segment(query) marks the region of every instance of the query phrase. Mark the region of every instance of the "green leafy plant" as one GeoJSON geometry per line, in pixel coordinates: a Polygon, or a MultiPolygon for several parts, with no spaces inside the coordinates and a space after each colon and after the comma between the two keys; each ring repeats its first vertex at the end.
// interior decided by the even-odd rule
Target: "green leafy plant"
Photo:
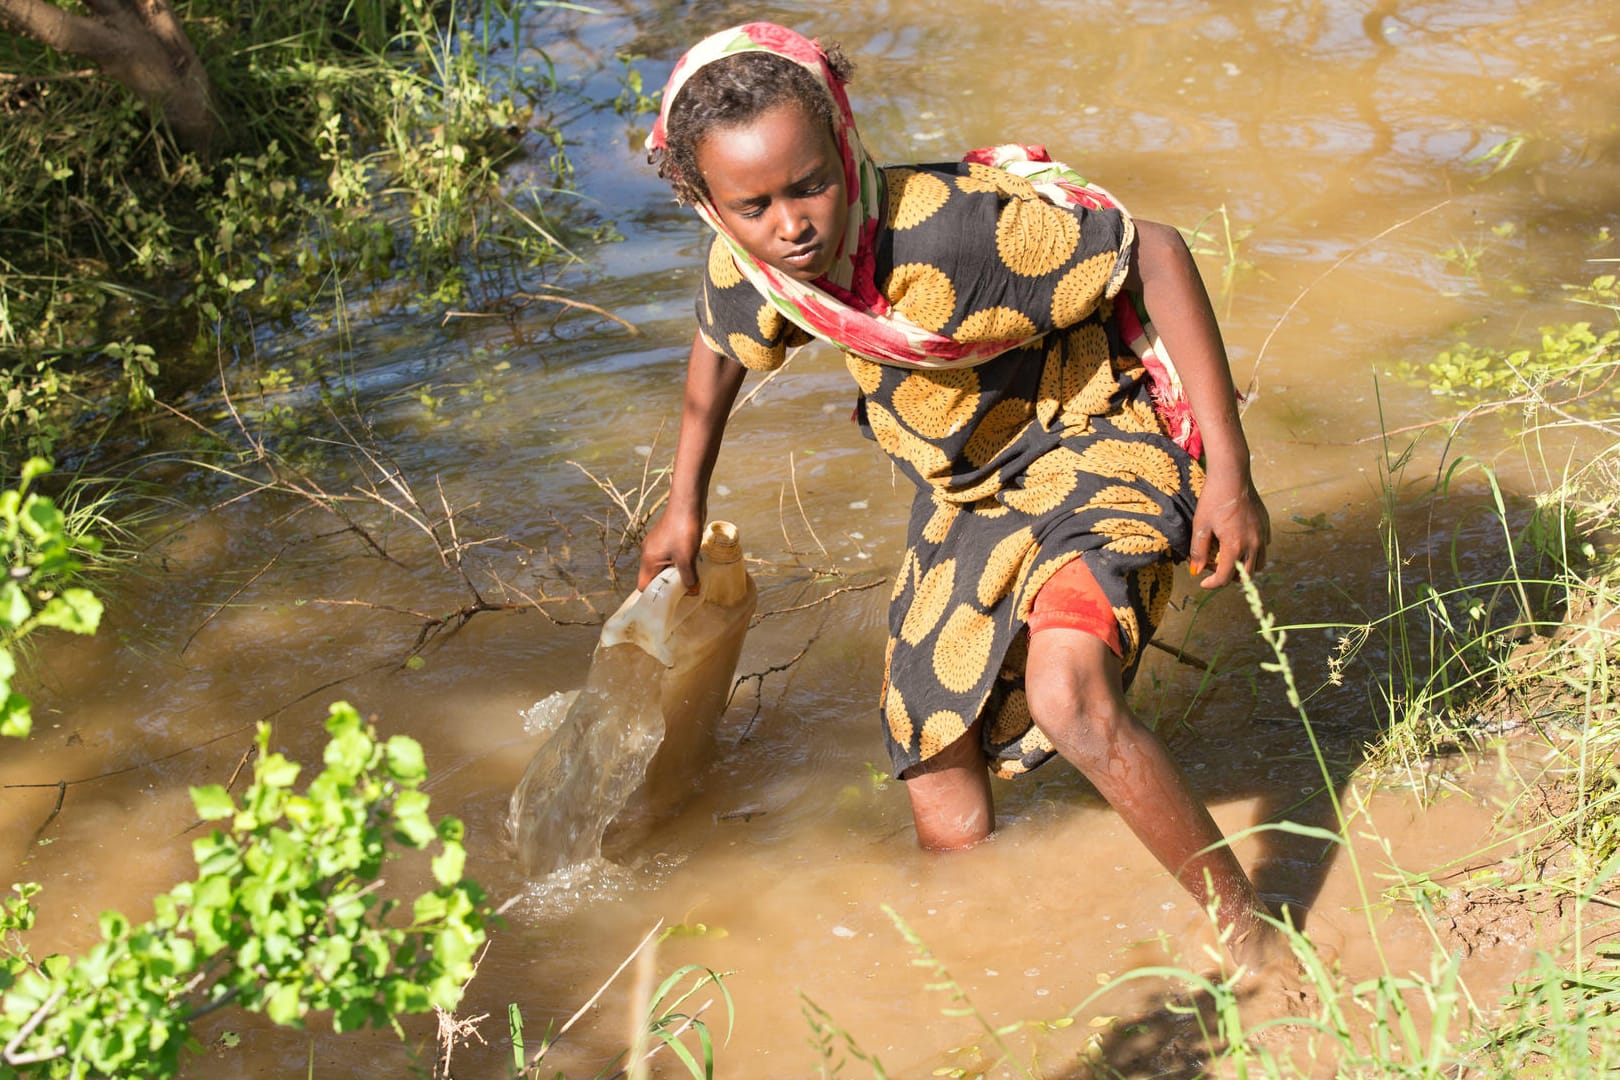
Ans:
{"type": "Polygon", "coordinates": [[[24,464],[18,487],[0,492],[0,537],[6,548],[6,578],[0,585],[0,736],[25,737],[31,729],[31,709],[28,699],[11,688],[11,682],[17,671],[16,650],[25,637],[40,628],[51,627],[77,634],[94,634],[99,624],[103,606],[90,590],[74,583],[83,567],[82,557],[99,551],[100,540],[71,533],[67,517],[52,499],[28,488],[53,468],[49,462],[35,457],[24,464]]]}
{"type": "Polygon", "coordinates": [[[322,769],[301,792],[294,788],[303,767],[271,749],[270,725],[260,724],[253,779],[239,802],[218,784],[192,790],[199,817],[223,826],[193,843],[198,875],[154,899],[154,918],[139,925],[112,911],[101,916],[102,941],[80,957],[52,956],[35,962],[17,935],[32,923],[33,885],[18,886],[0,914],[0,1076],[173,1076],[179,1069],[193,1021],[228,1004],[265,1014],[279,1025],[302,1026],[310,1010],[329,1011],[335,1031],[392,1025],[405,1015],[454,1006],[471,974],[491,916],[480,887],[463,879],[462,823],[453,818],[429,819],[422,748],[406,735],[382,739],[352,706],[340,702],[331,706],[322,769]],[[400,850],[424,850],[436,844],[429,866],[437,886],[407,904],[381,896],[381,872],[400,850]]]}

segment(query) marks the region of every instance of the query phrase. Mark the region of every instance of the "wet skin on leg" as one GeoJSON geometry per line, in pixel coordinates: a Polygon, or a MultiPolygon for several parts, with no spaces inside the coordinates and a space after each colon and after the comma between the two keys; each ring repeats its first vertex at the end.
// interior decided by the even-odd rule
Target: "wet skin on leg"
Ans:
{"type": "Polygon", "coordinates": [[[906,770],[903,776],[910,801],[919,844],[924,850],[951,850],[970,846],[986,838],[994,829],[994,813],[987,762],[981,747],[979,720],[948,747],[925,762],[906,770]]]}
{"type": "Polygon", "coordinates": [[[1133,716],[1125,702],[1119,660],[1100,639],[1082,631],[1052,628],[1031,636],[1025,687],[1033,720],[1062,756],[1084,774],[1139,839],[1202,906],[1217,898],[1219,923],[1232,930],[1229,948],[1237,961],[1257,967],[1272,958],[1275,931],[1259,919],[1265,908],[1206,808],[1192,794],[1183,775],[1160,739],[1133,716]]]}

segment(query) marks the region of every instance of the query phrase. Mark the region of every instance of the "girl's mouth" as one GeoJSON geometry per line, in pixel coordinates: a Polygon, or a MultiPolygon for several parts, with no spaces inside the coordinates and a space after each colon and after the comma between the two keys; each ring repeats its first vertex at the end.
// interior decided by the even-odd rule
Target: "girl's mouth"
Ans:
{"type": "Polygon", "coordinates": [[[797,249],[783,256],[783,261],[792,268],[801,270],[813,265],[821,253],[821,244],[817,244],[797,249]]]}

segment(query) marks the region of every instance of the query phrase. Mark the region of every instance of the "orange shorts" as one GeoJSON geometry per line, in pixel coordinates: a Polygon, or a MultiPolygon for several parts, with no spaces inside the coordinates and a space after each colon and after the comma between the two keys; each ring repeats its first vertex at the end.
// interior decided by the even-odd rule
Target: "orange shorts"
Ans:
{"type": "Polygon", "coordinates": [[[1111,605],[1082,558],[1075,558],[1061,568],[1037,593],[1027,624],[1032,635],[1046,629],[1057,628],[1080,630],[1099,638],[1118,656],[1122,656],[1118,625],[1111,605]]]}

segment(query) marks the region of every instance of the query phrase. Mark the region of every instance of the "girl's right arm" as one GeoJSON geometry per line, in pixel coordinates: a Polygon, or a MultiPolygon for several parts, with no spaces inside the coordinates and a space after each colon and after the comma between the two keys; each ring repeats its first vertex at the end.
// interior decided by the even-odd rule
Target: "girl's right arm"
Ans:
{"type": "Polygon", "coordinates": [[[695,562],[705,521],[709,483],[723,437],[729,413],[747,370],[742,365],[710,349],[700,334],[695,334],[689,359],[682,416],[667,508],[648,531],[642,547],[638,586],[644,589],[663,568],[675,565],[687,590],[695,590],[698,583],[695,562]]]}

